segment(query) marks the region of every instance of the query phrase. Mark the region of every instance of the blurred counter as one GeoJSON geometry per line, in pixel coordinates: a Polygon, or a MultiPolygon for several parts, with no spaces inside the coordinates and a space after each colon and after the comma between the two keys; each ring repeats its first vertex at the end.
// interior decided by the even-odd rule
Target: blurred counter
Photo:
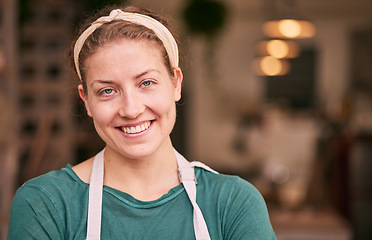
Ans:
{"type": "Polygon", "coordinates": [[[270,216],[272,224],[278,240],[352,240],[352,232],[350,223],[337,214],[331,211],[326,211],[300,210],[293,211],[274,209],[269,209],[270,216]]]}

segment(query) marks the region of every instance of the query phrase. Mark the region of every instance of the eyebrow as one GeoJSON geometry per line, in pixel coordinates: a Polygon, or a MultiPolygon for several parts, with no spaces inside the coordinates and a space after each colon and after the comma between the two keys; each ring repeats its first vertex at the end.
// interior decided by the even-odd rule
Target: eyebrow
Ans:
{"type": "Polygon", "coordinates": [[[135,79],[141,78],[143,76],[151,72],[155,72],[159,73],[159,71],[155,69],[149,69],[135,76],[135,79]]]}
{"type": "Polygon", "coordinates": [[[112,84],[113,82],[114,81],[106,80],[94,80],[91,84],[91,86],[95,84],[112,84]]]}
{"type": "MultiPolygon", "coordinates": [[[[134,76],[134,79],[138,79],[152,72],[156,72],[159,73],[161,72],[155,69],[149,69],[141,73],[134,76]]],[[[97,79],[99,80],[94,80],[91,84],[91,86],[95,84],[110,84],[114,83],[114,81],[108,80],[103,80],[97,79]]]]}

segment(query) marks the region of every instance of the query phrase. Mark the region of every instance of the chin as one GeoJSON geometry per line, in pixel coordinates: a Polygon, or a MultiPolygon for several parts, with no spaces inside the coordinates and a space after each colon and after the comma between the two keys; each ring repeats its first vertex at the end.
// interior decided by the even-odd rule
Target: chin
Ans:
{"type": "Polygon", "coordinates": [[[138,159],[136,160],[144,159],[153,155],[156,151],[156,149],[152,147],[146,146],[131,146],[133,147],[119,148],[114,148],[117,153],[122,156],[128,159],[138,159]]]}

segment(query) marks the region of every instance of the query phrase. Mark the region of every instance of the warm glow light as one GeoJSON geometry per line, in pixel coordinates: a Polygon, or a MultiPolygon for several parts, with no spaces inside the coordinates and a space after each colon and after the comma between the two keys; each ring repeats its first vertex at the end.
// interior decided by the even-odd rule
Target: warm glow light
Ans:
{"type": "Polygon", "coordinates": [[[271,57],[268,56],[263,58],[260,63],[260,67],[265,74],[271,76],[273,76],[278,74],[281,72],[282,66],[281,62],[278,59],[271,57]]]}
{"type": "Polygon", "coordinates": [[[278,59],[271,56],[267,56],[257,59],[254,63],[254,71],[259,75],[274,76],[283,75],[289,72],[289,64],[287,61],[278,59]]]}
{"type": "Polygon", "coordinates": [[[281,40],[272,40],[267,43],[267,50],[269,54],[270,55],[276,58],[283,58],[289,55],[289,46],[285,41],[281,40]]]}
{"type": "Polygon", "coordinates": [[[263,31],[266,36],[273,38],[288,38],[292,39],[301,38],[309,38],[314,36],[315,34],[315,28],[313,24],[311,22],[307,21],[291,19],[281,19],[283,20],[269,21],[263,24],[263,31]]]}
{"type": "Polygon", "coordinates": [[[260,42],[257,46],[257,51],[259,55],[264,56],[271,56],[277,58],[294,58],[298,56],[300,51],[299,45],[296,42],[292,41],[288,41],[276,39],[273,40],[265,41],[260,42]]]}
{"type": "Polygon", "coordinates": [[[283,19],[285,20],[280,20],[278,23],[278,28],[281,34],[288,38],[294,38],[298,37],[301,33],[302,30],[299,22],[293,19],[283,19]]]}
{"type": "Polygon", "coordinates": [[[316,31],[315,27],[311,22],[307,21],[300,21],[302,29],[301,36],[301,38],[310,38],[314,36],[315,36],[316,31]]]}

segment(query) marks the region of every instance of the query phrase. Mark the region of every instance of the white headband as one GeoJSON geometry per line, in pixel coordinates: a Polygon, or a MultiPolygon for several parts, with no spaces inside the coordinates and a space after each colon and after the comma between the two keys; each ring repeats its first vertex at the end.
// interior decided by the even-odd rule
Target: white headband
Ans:
{"type": "Polygon", "coordinates": [[[77,40],[74,47],[74,60],[77,73],[81,81],[81,74],[79,68],[79,55],[82,48],[87,38],[99,27],[105,23],[111,22],[116,19],[119,19],[142,25],[154,31],[155,33],[162,42],[168,54],[170,61],[171,67],[177,67],[179,62],[178,49],[176,42],[174,38],[168,29],[162,24],[160,22],[149,16],[136,13],[124,12],[118,9],[111,11],[109,16],[101,17],[94,22],[93,22],[91,26],[86,29],[80,36],[77,40]]]}

